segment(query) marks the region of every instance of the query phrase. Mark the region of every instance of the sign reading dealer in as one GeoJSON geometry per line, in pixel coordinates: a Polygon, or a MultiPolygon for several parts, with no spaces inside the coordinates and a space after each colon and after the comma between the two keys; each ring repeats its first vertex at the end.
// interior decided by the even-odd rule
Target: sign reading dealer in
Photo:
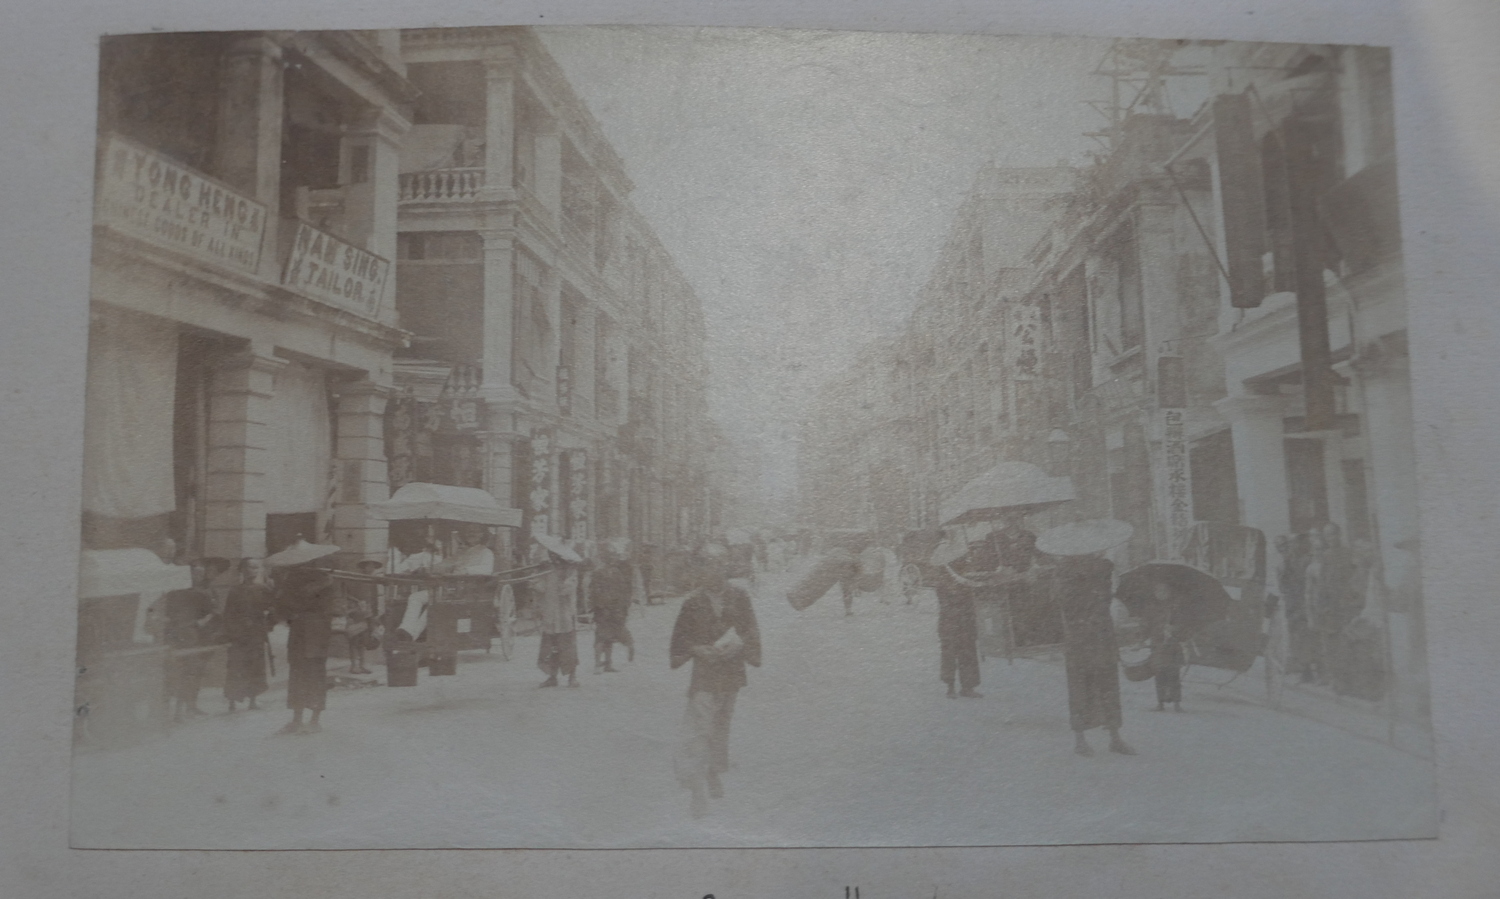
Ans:
{"type": "Polygon", "coordinates": [[[299,222],[293,244],[282,277],[283,286],[313,298],[373,319],[379,312],[390,267],[389,261],[345,242],[305,223],[299,222]]]}
{"type": "Polygon", "coordinates": [[[265,227],[266,207],[157,152],[113,134],[107,140],[96,196],[96,221],[121,233],[237,271],[253,274],[258,268],[265,227]]]}

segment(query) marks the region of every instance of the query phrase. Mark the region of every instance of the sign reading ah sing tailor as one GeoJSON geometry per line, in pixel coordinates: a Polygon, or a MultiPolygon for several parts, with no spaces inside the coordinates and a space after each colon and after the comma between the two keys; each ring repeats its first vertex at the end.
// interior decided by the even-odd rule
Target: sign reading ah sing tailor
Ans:
{"type": "Polygon", "coordinates": [[[385,259],[347,243],[308,224],[299,221],[291,252],[282,276],[283,286],[332,305],[372,318],[378,316],[391,264],[385,259]]]}
{"type": "Polygon", "coordinates": [[[255,273],[259,264],[266,219],[266,207],[155,151],[115,135],[108,136],[96,196],[96,221],[118,232],[242,272],[255,273]]]}

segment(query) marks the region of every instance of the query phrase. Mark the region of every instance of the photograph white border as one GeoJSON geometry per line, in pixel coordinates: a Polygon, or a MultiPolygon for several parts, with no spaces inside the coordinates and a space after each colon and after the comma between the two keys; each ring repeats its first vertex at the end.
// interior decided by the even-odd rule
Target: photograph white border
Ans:
{"type": "Polygon", "coordinates": [[[1500,878],[1500,719],[1497,713],[1500,561],[1490,530],[1499,505],[1493,461],[1500,452],[1500,326],[1490,294],[1500,272],[1500,163],[1493,150],[1500,110],[1492,94],[1500,79],[1500,8],[1487,0],[1325,0],[1204,4],[1178,0],[1018,0],[970,3],[902,0],[750,0],[720,3],[581,0],[482,4],[435,0],[416,6],[391,0],[264,0],[256,4],[20,0],[3,35],[5,208],[0,245],[0,362],[2,366],[0,570],[4,572],[0,665],[0,895],[30,897],[155,897],[323,895],[503,896],[824,897],[858,885],[862,896],[1275,896],[1429,897],[1491,895],[1500,878]],[[295,852],[116,852],[67,849],[67,801],[77,536],[97,36],[131,31],[608,23],[729,25],[1381,44],[1394,47],[1400,178],[1416,407],[1433,706],[1443,824],[1439,840],[1373,843],[1115,846],[984,849],[295,852]]]}

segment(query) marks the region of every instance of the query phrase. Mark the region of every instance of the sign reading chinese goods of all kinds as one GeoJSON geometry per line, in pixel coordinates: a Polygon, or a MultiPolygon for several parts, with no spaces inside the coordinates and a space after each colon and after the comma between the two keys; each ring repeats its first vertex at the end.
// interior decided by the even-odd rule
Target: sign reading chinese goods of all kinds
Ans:
{"type": "Polygon", "coordinates": [[[378,316],[390,269],[389,261],[345,242],[305,223],[299,222],[282,278],[283,286],[324,302],[370,318],[378,316]]]}
{"type": "Polygon", "coordinates": [[[113,134],[107,140],[96,196],[96,221],[118,232],[240,272],[255,274],[259,264],[266,223],[266,207],[152,150],[113,134]]]}

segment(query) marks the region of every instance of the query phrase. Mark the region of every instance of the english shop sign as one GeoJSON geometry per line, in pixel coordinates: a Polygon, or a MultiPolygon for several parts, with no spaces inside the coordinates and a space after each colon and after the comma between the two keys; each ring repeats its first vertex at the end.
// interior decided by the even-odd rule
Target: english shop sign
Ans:
{"type": "Polygon", "coordinates": [[[96,203],[96,221],[120,233],[241,272],[255,273],[259,264],[266,217],[265,207],[157,152],[112,134],[107,142],[100,172],[96,203]]]}
{"type": "Polygon", "coordinates": [[[390,266],[387,260],[347,243],[308,224],[299,222],[291,251],[282,276],[282,286],[313,298],[374,319],[379,313],[390,266]]]}

